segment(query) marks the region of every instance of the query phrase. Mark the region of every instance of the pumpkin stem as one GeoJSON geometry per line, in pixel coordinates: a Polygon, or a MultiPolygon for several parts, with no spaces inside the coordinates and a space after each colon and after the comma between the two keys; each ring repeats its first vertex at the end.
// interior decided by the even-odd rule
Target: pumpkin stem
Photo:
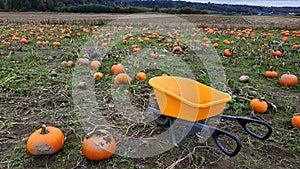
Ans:
{"type": "Polygon", "coordinates": [[[293,114],[293,116],[299,116],[300,114],[300,113],[297,113],[293,114]]]}
{"type": "Polygon", "coordinates": [[[259,99],[260,103],[261,101],[265,101],[265,98],[264,97],[260,97],[259,99]]]}
{"type": "Polygon", "coordinates": [[[44,125],[43,123],[42,128],[41,134],[47,134],[48,133],[45,123],[44,125]]]}
{"type": "Polygon", "coordinates": [[[271,71],[273,71],[273,67],[271,65],[269,69],[271,71]]]}

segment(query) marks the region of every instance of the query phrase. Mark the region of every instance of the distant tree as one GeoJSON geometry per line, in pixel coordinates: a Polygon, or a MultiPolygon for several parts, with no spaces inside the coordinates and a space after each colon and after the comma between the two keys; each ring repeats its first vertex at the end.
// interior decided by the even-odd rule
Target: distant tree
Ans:
{"type": "Polygon", "coordinates": [[[4,1],[0,1],[0,9],[5,9],[5,0],[4,1]]]}
{"type": "Polygon", "coordinates": [[[31,7],[34,11],[35,10],[39,11],[43,9],[43,0],[31,0],[31,7]]]}
{"type": "Polygon", "coordinates": [[[22,3],[21,8],[18,10],[23,11],[28,11],[32,10],[31,6],[31,2],[28,0],[24,0],[20,3],[22,3]]]}

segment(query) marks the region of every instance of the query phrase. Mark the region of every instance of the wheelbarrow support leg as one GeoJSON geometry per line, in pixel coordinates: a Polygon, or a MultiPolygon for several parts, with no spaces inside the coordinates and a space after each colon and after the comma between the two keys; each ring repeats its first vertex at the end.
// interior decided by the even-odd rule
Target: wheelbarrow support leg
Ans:
{"type": "Polygon", "coordinates": [[[169,118],[168,117],[170,126],[171,137],[173,145],[175,145],[177,148],[179,146],[176,141],[176,139],[174,127],[174,120],[169,118]]]}

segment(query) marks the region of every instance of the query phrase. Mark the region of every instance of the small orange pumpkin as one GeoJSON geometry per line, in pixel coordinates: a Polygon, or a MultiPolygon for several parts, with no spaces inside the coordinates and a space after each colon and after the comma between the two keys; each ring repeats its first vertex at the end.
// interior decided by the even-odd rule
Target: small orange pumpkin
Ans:
{"type": "Polygon", "coordinates": [[[230,42],[230,41],[225,39],[223,42],[227,45],[233,44],[230,42]]]}
{"type": "Polygon", "coordinates": [[[298,79],[297,76],[287,73],[289,74],[284,74],[280,77],[279,81],[281,85],[286,86],[290,86],[294,85],[298,83],[298,79]]]}
{"type": "Polygon", "coordinates": [[[287,42],[288,40],[288,36],[287,38],[286,36],[282,38],[282,42],[287,42]]]}
{"type": "Polygon", "coordinates": [[[62,61],[61,64],[63,67],[73,67],[75,65],[73,61],[62,61]]]}
{"type": "Polygon", "coordinates": [[[19,41],[24,44],[28,44],[29,42],[27,39],[23,38],[19,41]]]}
{"type": "Polygon", "coordinates": [[[274,51],[272,51],[272,56],[277,57],[278,57],[282,56],[282,52],[278,50],[274,51]]]}
{"type": "Polygon", "coordinates": [[[63,147],[64,143],[64,135],[62,131],[59,128],[51,126],[42,125],[42,128],[41,128],[37,130],[29,136],[26,147],[29,152],[34,155],[43,155],[56,153],[58,151],[63,147]]]}
{"type": "Polygon", "coordinates": [[[213,46],[214,48],[218,48],[219,44],[218,46],[218,43],[214,43],[213,46]]]}
{"type": "Polygon", "coordinates": [[[228,57],[231,57],[232,56],[232,52],[228,49],[225,49],[224,51],[224,55],[228,57]]]}
{"type": "Polygon", "coordinates": [[[272,78],[277,78],[278,77],[278,73],[277,72],[272,70],[272,66],[271,65],[270,70],[266,71],[264,74],[265,77],[272,78]]]}
{"type": "Polygon", "coordinates": [[[114,84],[117,85],[126,84],[124,85],[131,84],[131,80],[133,80],[125,73],[121,73],[117,75],[114,79],[114,84]]]}
{"type": "Polygon", "coordinates": [[[102,78],[103,76],[104,75],[100,72],[95,72],[97,73],[94,73],[93,77],[96,79],[102,78]]]}
{"type": "Polygon", "coordinates": [[[299,47],[299,45],[295,44],[291,47],[294,49],[298,49],[299,47]]]}
{"type": "Polygon", "coordinates": [[[101,62],[94,60],[96,61],[92,61],[90,65],[91,69],[99,69],[97,68],[101,66],[101,62]]]}
{"type": "Polygon", "coordinates": [[[136,52],[140,52],[140,48],[138,47],[132,49],[134,50],[132,51],[136,52]]]}
{"type": "Polygon", "coordinates": [[[137,81],[138,80],[142,80],[143,81],[147,79],[147,77],[145,73],[144,72],[140,72],[138,73],[137,73],[135,77],[137,81]]]}
{"type": "Polygon", "coordinates": [[[61,46],[60,42],[54,42],[51,44],[55,47],[57,47],[61,46]]]}
{"type": "Polygon", "coordinates": [[[175,45],[172,49],[173,54],[174,53],[181,54],[183,53],[183,50],[181,46],[177,45],[175,45]]]}
{"type": "Polygon", "coordinates": [[[153,58],[157,58],[158,56],[158,55],[155,51],[149,55],[153,58]]]}
{"type": "Polygon", "coordinates": [[[125,40],[122,40],[122,44],[125,45],[128,43],[127,40],[123,39],[125,40]]]}
{"type": "Polygon", "coordinates": [[[293,126],[298,127],[296,128],[300,129],[300,114],[298,113],[296,114],[294,114],[291,120],[293,126]]]}
{"type": "Polygon", "coordinates": [[[250,101],[250,105],[255,112],[259,113],[263,113],[267,111],[268,107],[268,105],[266,101],[262,98],[255,98],[257,99],[253,99],[250,101]]]}
{"type": "Polygon", "coordinates": [[[119,63],[120,64],[113,65],[111,68],[111,73],[114,74],[125,73],[124,68],[124,66],[123,65],[119,63]]]}
{"type": "Polygon", "coordinates": [[[41,46],[42,44],[42,42],[41,41],[37,41],[36,44],[37,46],[41,46]]]}
{"type": "Polygon", "coordinates": [[[113,137],[108,131],[104,130],[97,130],[93,132],[87,135],[88,136],[84,138],[82,145],[82,152],[86,158],[87,157],[90,160],[103,160],[109,158],[114,154],[116,149],[116,145],[115,141],[113,137]]]}

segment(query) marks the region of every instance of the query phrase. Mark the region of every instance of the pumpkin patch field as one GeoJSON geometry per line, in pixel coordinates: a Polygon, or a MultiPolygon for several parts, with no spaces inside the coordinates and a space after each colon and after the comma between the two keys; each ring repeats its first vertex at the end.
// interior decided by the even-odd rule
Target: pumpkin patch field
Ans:
{"type": "MultiPolygon", "coordinates": [[[[88,15],[75,14],[66,16],[55,13],[0,13],[2,17],[0,23],[0,156],[0,168],[159,168],[299,168],[300,160],[300,18],[295,16],[285,17],[267,17],[200,15],[186,15],[180,16],[160,15],[152,21],[150,15],[141,19],[142,15],[129,16],[122,19],[125,15],[92,14],[88,15]],[[246,134],[238,123],[221,121],[217,127],[235,134],[242,141],[242,148],[236,156],[230,157],[222,153],[210,137],[203,141],[200,136],[187,137],[182,146],[160,147],[161,153],[156,153],[144,151],[147,144],[143,139],[150,138],[163,146],[161,133],[167,133],[169,128],[154,119],[158,118],[146,109],[150,106],[157,106],[153,89],[148,83],[150,79],[158,76],[180,76],[189,78],[229,94],[232,99],[225,107],[223,113],[227,115],[251,117],[263,120],[272,125],[274,133],[266,140],[258,140],[246,134]]],[[[255,126],[249,126],[253,131],[264,132],[262,128],[255,126]]],[[[223,139],[224,144],[230,148],[231,142],[223,139]]]]}

